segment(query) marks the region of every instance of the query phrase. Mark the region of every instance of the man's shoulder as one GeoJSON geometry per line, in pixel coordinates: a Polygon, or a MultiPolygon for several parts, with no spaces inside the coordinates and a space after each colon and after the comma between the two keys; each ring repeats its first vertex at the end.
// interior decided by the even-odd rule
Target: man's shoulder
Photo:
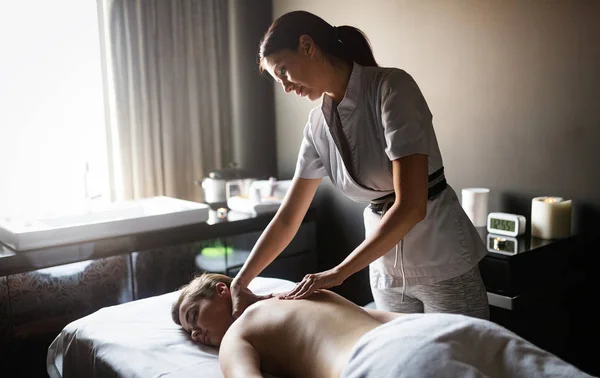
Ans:
{"type": "Polygon", "coordinates": [[[249,335],[253,333],[262,331],[264,327],[274,324],[266,321],[273,321],[273,310],[277,305],[277,298],[272,298],[257,302],[248,307],[239,318],[235,320],[229,330],[240,336],[249,335]]]}

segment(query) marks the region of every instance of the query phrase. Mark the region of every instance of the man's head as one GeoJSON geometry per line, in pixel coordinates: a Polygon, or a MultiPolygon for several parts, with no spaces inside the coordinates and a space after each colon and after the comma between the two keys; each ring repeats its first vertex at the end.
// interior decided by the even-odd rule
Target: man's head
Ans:
{"type": "Polygon", "coordinates": [[[182,287],[179,297],[172,307],[172,317],[175,323],[182,326],[191,336],[194,341],[198,341],[206,345],[219,346],[224,335],[233,322],[231,297],[229,290],[232,278],[219,274],[204,273],[194,279],[190,283],[182,287]]]}

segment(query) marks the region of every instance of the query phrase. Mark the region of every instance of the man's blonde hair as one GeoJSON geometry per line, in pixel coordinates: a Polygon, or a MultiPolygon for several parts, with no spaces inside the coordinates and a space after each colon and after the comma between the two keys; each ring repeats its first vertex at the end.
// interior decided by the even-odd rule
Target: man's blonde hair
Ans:
{"type": "Polygon", "coordinates": [[[213,298],[215,293],[215,289],[218,283],[225,283],[229,289],[233,278],[224,275],[213,273],[202,273],[202,274],[193,278],[188,284],[184,285],[180,288],[180,294],[176,302],[173,303],[171,311],[173,321],[180,326],[181,322],[179,316],[179,310],[184,299],[189,297],[191,301],[195,301],[201,298],[213,298]]]}

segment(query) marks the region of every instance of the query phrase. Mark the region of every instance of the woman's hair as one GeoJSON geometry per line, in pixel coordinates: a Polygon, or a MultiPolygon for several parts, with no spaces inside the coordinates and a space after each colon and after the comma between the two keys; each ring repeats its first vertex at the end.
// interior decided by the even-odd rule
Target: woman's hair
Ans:
{"type": "Polygon", "coordinates": [[[191,301],[196,301],[201,298],[213,298],[215,293],[215,288],[218,283],[225,283],[229,289],[233,278],[221,274],[209,273],[202,273],[202,274],[192,279],[188,284],[184,285],[180,288],[180,294],[176,302],[172,306],[171,311],[172,319],[176,324],[181,325],[181,322],[179,318],[179,312],[181,304],[186,297],[189,297],[191,301]]]}
{"type": "Polygon", "coordinates": [[[299,40],[302,35],[309,35],[327,58],[334,58],[350,64],[355,62],[363,66],[377,66],[369,41],[362,31],[354,27],[345,25],[337,27],[331,25],[321,18],[311,13],[304,11],[295,11],[284,14],[274,21],[266,32],[261,41],[259,51],[259,64],[262,71],[265,58],[273,54],[286,49],[295,51],[299,45],[299,40]]]}

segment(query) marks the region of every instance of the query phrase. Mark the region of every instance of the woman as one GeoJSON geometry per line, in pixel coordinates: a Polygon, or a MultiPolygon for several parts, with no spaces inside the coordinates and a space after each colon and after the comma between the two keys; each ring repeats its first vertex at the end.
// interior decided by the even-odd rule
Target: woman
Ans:
{"type": "Polygon", "coordinates": [[[371,287],[376,308],[396,312],[436,312],[457,313],[486,319],[490,317],[486,292],[477,264],[485,254],[485,247],[476,230],[462,209],[455,193],[445,180],[441,156],[432,124],[432,115],[417,85],[409,74],[399,69],[378,67],[368,42],[360,30],[349,26],[334,27],[312,13],[297,11],[283,15],[272,24],[261,41],[259,56],[261,69],[268,71],[286,92],[293,92],[312,101],[322,98],[321,106],[312,110],[305,128],[293,183],[281,207],[261,236],[243,267],[232,283],[233,313],[238,317],[252,300],[247,286],[289,243],[297,231],[323,177],[329,176],[333,184],[354,201],[370,203],[364,212],[366,239],[337,266],[327,271],[307,275],[293,290],[282,297],[288,299],[304,298],[315,291],[340,285],[347,277],[369,266],[371,287]]]}

